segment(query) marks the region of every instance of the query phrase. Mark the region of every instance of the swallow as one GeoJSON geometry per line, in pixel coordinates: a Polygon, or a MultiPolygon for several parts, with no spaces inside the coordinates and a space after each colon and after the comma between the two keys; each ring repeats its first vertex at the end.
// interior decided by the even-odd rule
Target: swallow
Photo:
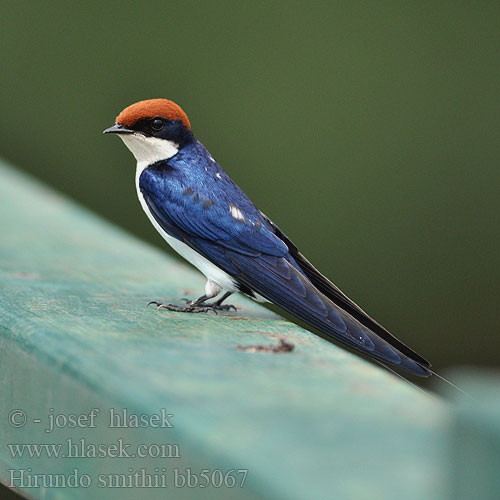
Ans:
{"type": "Polygon", "coordinates": [[[325,335],[381,363],[421,377],[428,377],[432,372],[430,363],[391,334],[314,267],[285,233],[273,221],[257,208],[243,191],[229,176],[194,135],[187,115],[175,102],[165,99],[151,99],[138,102],[127,107],[117,116],[115,124],[103,132],[118,134],[137,161],[135,181],[140,204],[152,224],[170,246],[205,275],[207,282],[202,296],[183,305],[155,303],[160,308],[181,312],[204,312],[230,309],[235,307],[223,303],[232,293],[239,292],[258,301],[267,301],[275,304],[325,335]]]}

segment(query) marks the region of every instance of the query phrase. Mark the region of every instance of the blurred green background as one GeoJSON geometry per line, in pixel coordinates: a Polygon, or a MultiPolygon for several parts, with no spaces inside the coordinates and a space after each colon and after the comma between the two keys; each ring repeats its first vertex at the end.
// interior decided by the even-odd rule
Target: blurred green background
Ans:
{"type": "Polygon", "coordinates": [[[0,137],[0,155],[135,234],[169,251],[140,209],[134,186],[135,160],[117,138],[101,135],[122,108],[140,99],[165,96],[178,102],[189,115],[195,134],[264,212],[276,221],[318,267],[383,324],[432,361],[437,370],[456,364],[500,365],[499,305],[500,289],[499,242],[500,8],[498,2],[408,2],[404,1],[295,3],[291,2],[24,2],[2,1],[0,5],[0,137]]]}

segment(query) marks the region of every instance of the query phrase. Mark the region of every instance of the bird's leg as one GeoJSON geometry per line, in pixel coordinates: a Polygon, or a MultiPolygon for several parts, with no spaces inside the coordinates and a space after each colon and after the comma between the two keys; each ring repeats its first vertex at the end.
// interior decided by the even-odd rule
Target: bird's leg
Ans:
{"type": "Polygon", "coordinates": [[[227,292],[218,300],[210,304],[205,304],[205,307],[211,307],[215,310],[230,310],[232,309],[236,311],[237,309],[234,305],[230,304],[222,305],[222,302],[228,298],[234,292],[227,292]]]}
{"type": "Polygon", "coordinates": [[[216,313],[220,310],[230,310],[231,308],[236,309],[233,305],[220,305],[224,300],[231,295],[232,292],[227,292],[217,301],[210,304],[205,304],[205,302],[213,297],[205,294],[194,301],[187,302],[184,306],[180,306],[173,304],[164,304],[159,302],[153,301],[147,305],[155,304],[158,309],[167,309],[172,311],[181,312],[199,313],[212,311],[216,313]]]}

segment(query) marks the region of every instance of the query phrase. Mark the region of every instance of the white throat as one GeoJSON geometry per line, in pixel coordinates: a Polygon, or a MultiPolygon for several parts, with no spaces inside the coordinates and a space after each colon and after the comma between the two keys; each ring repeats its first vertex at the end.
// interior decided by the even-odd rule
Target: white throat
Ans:
{"type": "Polygon", "coordinates": [[[133,134],[120,134],[120,137],[128,148],[133,154],[137,161],[139,167],[144,168],[159,161],[168,159],[174,156],[179,150],[179,145],[169,140],[152,137],[147,137],[139,133],[135,133],[133,134]]]}

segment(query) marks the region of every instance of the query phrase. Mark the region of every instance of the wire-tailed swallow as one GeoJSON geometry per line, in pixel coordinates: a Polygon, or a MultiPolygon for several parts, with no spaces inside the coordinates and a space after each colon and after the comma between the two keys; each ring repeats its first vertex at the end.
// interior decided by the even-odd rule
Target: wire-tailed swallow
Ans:
{"type": "Polygon", "coordinates": [[[272,302],[328,336],[381,362],[423,377],[431,375],[430,363],[393,336],[316,269],[302,254],[286,234],[252,203],[245,193],[234,183],[200,142],[193,135],[188,117],[178,105],[166,99],[152,99],[138,102],[124,109],[118,116],[114,125],[103,132],[118,134],[137,159],[136,186],[141,206],[158,232],[175,250],[203,273],[207,279],[204,295],[182,306],[157,303],[158,307],[174,311],[189,312],[228,309],[232,307],[222,303],[231,293],[240,292],[254,299],[272,302]],[[219,301],[209,302],[223,292],[219,301]]]}

